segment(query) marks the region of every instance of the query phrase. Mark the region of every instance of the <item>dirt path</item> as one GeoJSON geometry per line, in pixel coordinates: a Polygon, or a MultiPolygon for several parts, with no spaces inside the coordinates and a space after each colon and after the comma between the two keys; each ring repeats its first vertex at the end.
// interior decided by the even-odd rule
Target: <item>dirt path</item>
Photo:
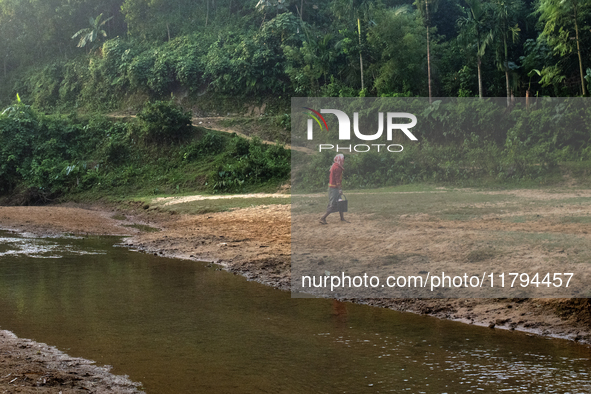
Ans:
{"type": "Polygon", "coordinates": [[[203,195],[185,196],[179,197],[161,197],[153,199],[152,202],[166,206],[185,203],[194,201],[215,200],[226,199],[233,200],[231,199],[262,198],[278,198],[289,199],[290,195],[286,194],[282,194],[276,193],[272,194],[260,193],[256,193],[254,194],[230,195],[205,196],[203,195]]]}
{"type": "MultiPolygon", "coordinates": [[[[215,130],[228,133],[234,133],[242,137],[251,140],[252,136],[247,135],[238,131],[234,128],[223,126],[222,127],[221,122],[227,118],[221,117],[193,117],[192,122],[193,126],[197,126],[215,130]]],[[[314,153],[311,149],[303,147],[286,144],[285,147],[287,149],[294,150],[306,153],[314,153]]],[[[276,142],[262,139],[263,144],[268,144],[275,145],[276,142]]]]}
{"type": "MultiPolygon", "coordinates": [[[[200,127],[213,130],[237,135],[250,141],[253,137],[245,134],[233,128],[224,126],[221,125],[221,121],[227,119],[223,117],[193,117],[191,120],[193,126],[200,127]]],[[[294,150],[306,153],[314,153],[311,149],[297,146],[293,146],[289,144],[285,144],[285,149],[294,150]]],[[[130,118],[135,118],[136,114],[121,114],[114,113],[105,116],[112,118],[117,118],[121,119],[130,118]]],[[[262,139],[262,143],[269,145],[276,145],[276,142],[262,139]]]]}

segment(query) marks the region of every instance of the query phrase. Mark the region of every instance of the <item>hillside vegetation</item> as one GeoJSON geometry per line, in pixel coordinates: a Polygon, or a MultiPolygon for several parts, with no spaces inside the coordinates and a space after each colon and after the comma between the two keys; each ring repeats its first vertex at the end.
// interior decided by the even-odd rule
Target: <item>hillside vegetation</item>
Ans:
{"type": "MultiPolygon", "coordinates": [[[[295,0],[95,0],[0,0],[0,103],[6,109],[0,117],[0,193],[19,203],[51,201],[58,197],[203,192],[233,192],[273,189],[289,180],[289,152],[279,146],[190,126],[192,116],[231,115],[232,128],[251,127],[253,119],[241,120],[241,115],[254,112],[272,138],[284,142],[292,120],[288,112],[291,96],[366,97],[507,97],[508,108],[493,107],[486,100],[451,107],[434,103],[417,113],[423,124],[446,133],[423,131],[421,143],[387,159],[370,154],[359,155],[349,160],[345,182],[351,187],[362,188],[421,182],[439,182],[463,185],[496,184],[543,184],[559,182],[564,175],[585,178],[589,172],[591,133],[586,125],[589,114],[585,108],[542,101],[531,111],[513,103],[512,96],[587,96],[591,79],[591,3],[579,0],[415,0],[335,0],[327,1],[295,0]],[[98,115],[113,112],[139,114],[137,120],[116,123],[98,115]],[[475,116],[482,127],[468,132],[456,120],[475,116]],[[494,124],[505,131],[492,133],[488,126],[494,124]]],[[[314,190],[323,190],[330,154],[316,156],[299,169],[295,180],[314,190]]]]}
{"type": "Polygon", "coordinates": [[[21,204],[45,203],[64,196],[70,199],[147,195],[196,191],[215,193],[257,190],[275,190],[288,178],[290,170],[290,152],[279,145],[264,144],[257,138],[250,140],[234,135],[191,126],[190,115],[168,102],[148,103],[140,113],[137,121],[125,123],[112,121],[100,116],[83,119],[72,117],[40,114],[27,105],[18,103],[8,108],[0,117],[0,137],[3,143],[0,147],[0,195],[8,195],[10,202],[21,204]]]}
{"type": "Polygon", "coordinates": [[[278,105],[268,111],[284,112],[291,96],[430,96],[436,97],[505,96],[586,96],[591,82],[591,3],[579,0],[556,1],[552,0],[415,0],[335,0],[327,1],[295,0],[172,0],[168,1],[118,0],[50,0],[39,2],[28,0],[0,0],[0,53],[3,64],[0,81],[5,106],[18,92],[26,103],[45,110],[69,112],[73,109],[108,110],[139,104],[147,99],[170,98],[171,93],[190,104],[205,94],[208,99],[199,101],[207,110],[220,112],[240,101],[274,100],[278,105]]]}

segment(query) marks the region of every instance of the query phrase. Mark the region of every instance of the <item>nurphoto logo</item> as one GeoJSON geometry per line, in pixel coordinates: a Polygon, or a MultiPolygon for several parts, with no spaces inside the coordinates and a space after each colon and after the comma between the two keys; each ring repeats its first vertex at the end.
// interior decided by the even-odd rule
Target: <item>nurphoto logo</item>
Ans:
{"type": "MultiPolygon", "coordinates": [[[[308,114],[311,118],[307,122],[307,140],[313,140],[314,132],[314,120],[322,130],[329,131],[328,124],[322,114],[331,114],[336,116],[338,123],[338,139],[341,141],[351,141],[351,121],[349,116],[343,111],[335,109],[321,109],[319,112],[309,107],[302,107],[309,111],[308,114]]],[[[386,119],[386,141],[392,141],[393,133],[394,130],[400,130],[412,141],[418,140],[409,129],[417,125],[417,117],[411,113],[399,112],[387,112],[385,117],[386,119]],[[407,119],[411,122],[403,123],[396,123],[401,119],[407,119]]],[[[383,147],[386,151],[395,153],[402,152],[403,146],[399,144],[367,144],[349,145],[319,144],[319,151],[328,150],[356,152],[363,153],[375,149],[379,152],[383,147]]],[[[384,112],[378,112],[378,130],[372,134],[365,134],[361,132],[359,125],[359,112],[353,112],[353,131],[355,138],[364,141],[375,141],[383,137],[384,129],[384,112]]]]}

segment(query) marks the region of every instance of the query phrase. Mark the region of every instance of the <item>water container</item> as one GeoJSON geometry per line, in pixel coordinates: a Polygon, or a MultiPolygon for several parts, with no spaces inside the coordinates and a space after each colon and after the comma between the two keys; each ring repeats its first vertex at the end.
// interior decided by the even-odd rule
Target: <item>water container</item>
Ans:
{"type": "Polygon", "coordinates": [[[348,212],[348,202],[345,196],[343,194],[340,199],[337,202],[337,207],[339,212],[348,212]]]}

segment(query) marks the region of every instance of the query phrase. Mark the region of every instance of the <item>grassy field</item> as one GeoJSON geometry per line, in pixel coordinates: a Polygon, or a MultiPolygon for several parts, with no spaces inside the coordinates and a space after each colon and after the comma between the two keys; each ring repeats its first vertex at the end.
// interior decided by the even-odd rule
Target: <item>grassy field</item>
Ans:
{"type": "MultiPolygon", "coordinates": [[[[329,216],[329,226],[317,225],[319,216],[326,210],[327,198],[324,194],[293,195],[292,200],[293,239],[297,247],[293,250],[297,260],[301,256],[301,269],[313,272],[372,272],[381,277],[394,272],[410,275],[431,272],[477,275],[494,272],[538,273],[543,276],[547,273],[574,272],[579,281],[577,289],[554,291],[553,287],[543,286],[546,297],[571,296],[575,297],[591,295],[582,278],[589,279],[591,268],[591,189],[564,189],[546,188],[497,190],[467,189],[418,186],[369,190],[351,190],[346,193],[349,203],[348,224],[339,223],[337,213],[329,216]]],[[[541,297],[540,286],[518,288],[520,296],[541,297]]],[[[494,297],[507,296],[506,289],[498,289],[494,297]]],[[[451,296],[445,292],[436,296],[451,296]]],[[[473,292],[470,296],[483,297],[473,292]]]]}

